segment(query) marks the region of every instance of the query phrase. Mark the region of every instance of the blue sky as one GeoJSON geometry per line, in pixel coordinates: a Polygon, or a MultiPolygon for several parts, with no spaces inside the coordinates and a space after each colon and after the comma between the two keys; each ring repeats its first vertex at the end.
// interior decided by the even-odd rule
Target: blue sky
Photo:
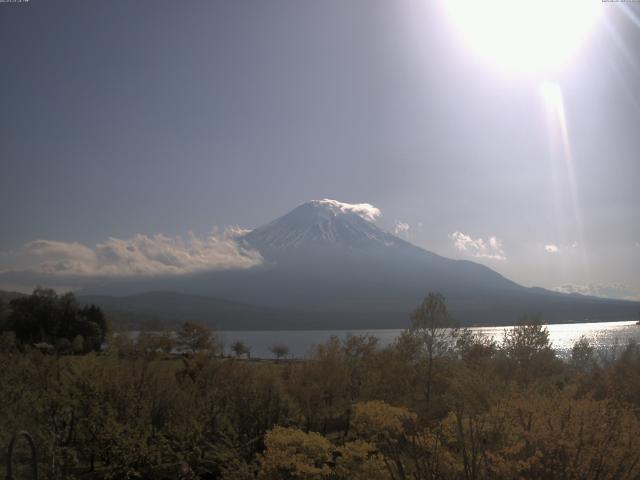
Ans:
{"type": "Polygon", "coordinates": [[[115,238],[125,250],[133,238],[166,238],[161,248],[183,248],[175,237],[205,239],[214,226],[223,237],[225,226],[257,227],[309,199],[332,198],[349,203],[370,203],[382,211],[377,224],[431,250],[449,257],[474,259],[525,285],[585,289],[589,285],[606,295],[640,296],[640,158],[640,22],[640,4],[602,3],[600,19],[575,55],[561,69],[522,75],[501,70],[477,55],[462,41],[438,2],[363,0],[292,1],[117,1],[104,2],[31,0],[25,3],[0,4],[0,168],[0,270],[34,269],[48,252],[34,252],[33,241],[44,240],[81,256],[115,238]],[[573,163],[569,170],[552,140],[540,86],[550,80],[561,89],[573,163]]]}

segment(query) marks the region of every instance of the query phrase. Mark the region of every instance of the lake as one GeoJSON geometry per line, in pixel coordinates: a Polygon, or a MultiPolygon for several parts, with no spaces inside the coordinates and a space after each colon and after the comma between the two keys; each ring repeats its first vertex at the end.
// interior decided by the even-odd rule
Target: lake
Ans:
{"type": "MultiPolygon", "coordinates": [[[[226,352],[230,352],[230,346],[233,341],[240,340],[250,347],[252,358],[273,358],[270,347],[276,344],[288,345],[291,357],[303,358],[308,356],[313,346],[325,342],[332,336],[344,339],[351,335],[372,335],[379,339],[381,346],[389,345],[404,330],[398,329],[373,329],[371,330],[332,330],[310,331],[293,330],[277,331],[221,331],[216,334],[223,344],[226,352]]],[[[552,345],[560,356],[567,355],[575,341],[584,335],[597,350],[605,350],[625,346],[630,339],[640,342],[640,327],[633,321],[557,324],[547,325],[552,345]]],[[[475,327],[470,329],[484,335],[491,336],[500,342],[505,330],[514,327],[475,327]]]]}

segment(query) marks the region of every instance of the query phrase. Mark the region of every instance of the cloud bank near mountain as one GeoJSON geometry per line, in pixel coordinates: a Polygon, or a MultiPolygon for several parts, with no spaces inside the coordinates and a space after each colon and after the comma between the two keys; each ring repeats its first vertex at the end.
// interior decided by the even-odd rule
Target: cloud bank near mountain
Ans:
{"type": "Polygon", "coordinates": [[[110,238],[94,247],[90,247],[76,242],[68,242],[40,239],[25,244],[20,252],[16,254],[25,265],[21,268],[0,271],[0,278],[88,278],[139,277],[187,274],[211,270],[244,269],[260,265],[263,260],[259,252],[242,247],[236,240],[245,231],[235,228],[228,228],[221,232],[216,229],[201,237],[191,232],[185,237],[171,237],[160,234],[150,236],[138,234],[128,239],[110,238]]]}
{"type": "Polygon", "coordinates": [[[475,238],[460,231],[456,231],[448,236],[454,243],[454,247],[459,251],[471,255],[475,258],[480,258],[504,261],[506,257],[503,247],[502,241],[493,235],[486,242],[482,237],[475,238]]]}
{"type": "Polygon", "coordinates": [[[397,220],[395,224],[394,230],[394,234],[399,236],[401,235],[407,237],[409,236],[410,226],[408,223],[397,220]]]}
{"type": "Polygon", "coordinates": [[[380,209],[368,203],[351,204],[330,199],[319,200],[313,201],[331,208],[335,213],[354,213],[366,220],[371,221],[375,221],[381,214],[380,209]]]}
{"type": "Polygon", "coordinates": [[[594,296],[604,298],[640,301],[640,292],[626,285],[617,283],[610,283],[606,284],[591,284],[583,285],[565,284],[554,288],[554,290],[563,293],[574,294],[578,294],[590,296],[594,296]]]}

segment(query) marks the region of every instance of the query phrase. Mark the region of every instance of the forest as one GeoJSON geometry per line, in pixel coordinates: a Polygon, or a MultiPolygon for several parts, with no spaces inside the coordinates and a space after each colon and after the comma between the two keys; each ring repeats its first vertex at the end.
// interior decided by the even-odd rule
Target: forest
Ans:
{"type": "MultiPolygon", "coordinates": [[[[575,344],[568,359],[556,356],[541,320],[527,317],[497,341],[455,327],[441,295],[431,293],[410,317],[407,330],[390,346],[381,346],[373,336],[354,336],[317,345],[306,359],[288,358],[284,345],[274,360],[249,359],[243,345],[234,344],[235,355],[224,355],[213,333],[198,325],[184,324],[177,336],[147,332],[136,339],[108,332],[103,348],[39,349],[4,332],[0,346],[0,445],[4,448],[16,431],[27,430],[37,446],[39,478],[50,479],[326,479],[383,480],[462,479],[632,479],[640,477],[640,347],[632,342],[614,351],[600,352],[582,338],[575,344]]],[[[30,478],[26,443],[18,444],[13,462],[23,478],[30,478]]]]}

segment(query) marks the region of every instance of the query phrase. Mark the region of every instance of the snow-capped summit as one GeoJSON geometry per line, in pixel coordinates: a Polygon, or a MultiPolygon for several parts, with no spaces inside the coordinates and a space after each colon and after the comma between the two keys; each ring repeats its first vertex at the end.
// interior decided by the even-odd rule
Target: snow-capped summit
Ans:
{"type": "Polygon", "coordinates": [[[242,239],[250,246],[264,253],[281,251],[287,249],[326,245],[331,245],[349,248],[362,249],[378,246],[391,246],[405,242],[379,228],[373,223],[380,214],[380,210],[369,203],[351,204],[329,199],[322,199],[303,203],[287,214],[245,235],[242,239]]]}

